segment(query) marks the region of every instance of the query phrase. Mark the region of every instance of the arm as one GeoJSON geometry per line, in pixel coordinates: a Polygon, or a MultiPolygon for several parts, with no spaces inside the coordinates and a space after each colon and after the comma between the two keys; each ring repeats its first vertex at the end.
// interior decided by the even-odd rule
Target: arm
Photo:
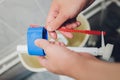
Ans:
{"type": "Polygon", "coordinates": [[[114,63],[110,63],[99,60],[93,56],[89,54],[85,53],[78,53],[70,50],[66,48],[64,44],[59,42],[51,42],[41,39],[40,40],[36,40],[35,43],[37,46],[43,48],[47,56],[48,57],[39,57],[39,60],[41,64],[42,65],[50,71],[54,73],[59,74],[66,75],[74,78],[78,80],[120,80],[120,64],[114,63]]]}
{"type": "Polygon", "coordinates": [[[75,75],[75,74],[71,74],[75,76],[73,77],[78,80],[120,80],[120,64],[118,63],[111,63],[100,61],[90,61],[89,60],[90,64],[88,64],[88,66],[86,70],[84,69],[82,73],[81,74],[80,70],[76,71],[76,74],[78,72],[78,74],[75,75]]]}

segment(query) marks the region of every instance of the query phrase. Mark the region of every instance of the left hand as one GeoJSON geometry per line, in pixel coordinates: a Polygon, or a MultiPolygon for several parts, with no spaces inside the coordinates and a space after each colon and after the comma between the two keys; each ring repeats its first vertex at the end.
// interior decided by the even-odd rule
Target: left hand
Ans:
{"type": "Polygon", "coordinates": [[[46,57],[45,57],[40,56],[39,58],[39,62],[40,60],[41,65],[48,69],[50,71],[55,73],[60,74],[66,75],[74,78],[77,78],[76,74],[77,75],[82,74],[86,75],[86,73],[87,75],[86,70],[88,70],[89,67],[92,66],[93,62],[95,65],[95,63],[99,63],[99,60],[97,59],[93,56],[87,53],[78,53],[70,50],[66,48],[64,44],[59,42],[50,42],[46,40],[42,39],[39,40],[39,39],[35,41],[35,44],[39,47],[43,48],[46,54],[46,57]]]}

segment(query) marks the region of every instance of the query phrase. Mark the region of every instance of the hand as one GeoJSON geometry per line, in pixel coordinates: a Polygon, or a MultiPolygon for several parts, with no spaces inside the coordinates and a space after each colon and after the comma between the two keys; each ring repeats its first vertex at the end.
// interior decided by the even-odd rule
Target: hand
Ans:
{"type": "Polygon", "coordinates": [[[59,42],[50,42],[46,40],[42,39],[39,40],[39,39],[35,41],[35,44],[39,47],[43,48],[47,56],[45,57],[39,57],[39,62],[40,60],[41,65],[48,69],[49,71],[59,74],[61,74],[76,78],[81,76],[78,74],[82,74],[87,75],[86,70],[88,70],[88,69],[93,62],[94,64],[98,62],[98,59],[97,59],[93,56],[86,53],[78,53],[70,50],[66,48],[64,44],[59,42]]]}
{"type": "MultiPolygon", "coordinates": [[[[59,29],[61,27],[71,28],[75,28],[80,25],[80,22],[75,20],[77,19],[76,18],[79,13],[84,9],[90,5],[94,0],[53,0],[52,4],[51,5],[50,11],[49,11],[46,23],[46,27],[47,29],[50,33],[51,37],[55,38],[55,39],[57,38],[57,34],[56,34],[55,30],[59,29]]],[[[63,32],[61,31],[62,34],[69,38],[72,38],[73,36],[72,34],[67,32],[63,32]]]]}

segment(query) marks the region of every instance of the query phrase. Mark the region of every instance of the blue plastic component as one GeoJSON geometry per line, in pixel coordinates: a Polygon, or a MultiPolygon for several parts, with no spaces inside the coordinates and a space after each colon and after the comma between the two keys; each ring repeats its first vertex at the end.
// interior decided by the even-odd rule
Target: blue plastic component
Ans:
{"type": "Polygon", "coordinates": [[[29,27],[27,33],[27,41],[28,51],[29,55],[40,56],[45,56],[45,53],[43,49],[38,47],[34,44],[34,41],[37,39],[48,39],[48,35],[47,30],[43,27],[36,27],[32,28],[34,27],[29,27]]]}

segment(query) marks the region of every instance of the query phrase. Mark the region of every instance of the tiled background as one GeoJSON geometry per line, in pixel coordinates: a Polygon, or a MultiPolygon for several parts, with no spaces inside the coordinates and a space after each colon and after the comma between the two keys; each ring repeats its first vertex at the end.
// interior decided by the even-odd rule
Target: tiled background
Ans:
{"type": "MultiPolygon", "coordinates": [[[[29,27],[30,24],[34,24],[45,25],[45,21],[49,8],[50,4],[52,0],[0,0],[0,60],[6,56],[9,56],[10,53],[16,50],[16,45],[24,43],[26,43],[26,34],[25,36],[28,27],[29,27]]],[[[58,76],[55,75],[51,73],[47,72],[43,73],[36,73],[32,75],[27,76],[25,79],[19,79],[19,80],[58,80],[58,76]]],[[[3,75],[3,78],[0,75],[0,80],[18,80],[19,74],[18,75],[18,76],[12,77],[15,79],[13,79],[8,78],[15,74],[17,75],[17,70],[21,75],[20,76],[22,76],[23,73],[19,71],[25,70],[26,73],[25,74],[29,73],[29,71],[26,71],[20,63],[16,66],[17,68],[10,69],[11,71],[7,73],[5,74],[7,75],[3,75]],[[14,77],[18,77],[18,78],[17,79],[14,77]],[[6,78],[6,79],[2,79],[4,78],[6,78]]],[[[68,80],[67,78],[66,80],[68,80]]]]}
{"type": "MultiPolygon", "coordinates": [[[[16,46],[19,44],[25,44],[26,42],[26,34],[27,28],[28,28],[30,24],[38,24],[42,26],[46,25],[45,24],[45,20],[47,16],[49,10],[50,4],[52,0],[0,0],[0,60],[1,60],[7,56],[9,56],[9,54],[16,50],[16,46]]],[[[5,74],[1,75],[0,76],[0,80],[21,80],[22,77],[22,79],[23,80],[55,80],[59,80],[59,77],[56,75],[49,72],[37,73],[32,73],[29,71],[27,71],[19,62],[19,64],[7,71],[5,74]],[[25,75],[25,78],[23,79],[22,76],[24,77],[25,75]],[[29,76],[27,75],[30,74],[29,76]],[[19,70],[20,68],[21,70],[19,70]],[[22,72],[20,71],[24,71],[22,72]],[[22,73],[24,72],[24,74],[22,73]],[[16,75],[18,76],[15,76],[16,75]]],[[[62,77],[61,78],[62,80],[62,77]]]]}
{"type": "MultiPolygon", "coordinates": [[[[51,1],[52,0],[0,0],[0,59],[1,59],[8,55],[14,50],[16,49],[16,45],[27,42],[25,41],[27,28],[29,27],[29,24],[34,24],[45,25],[45,19],[47,15],[48,11],[51,1]]],[[[37,73],[25,79],[26,80],[54,80],[58,80],[58,78],[57,76],[53,74],[48,72],[43,72],[45,73],[37,73]]],[[[1,80],[8,80],[12,78],[8,78],[15,74],[16,72],[12,73],[9,73],[12,75],[4,75],[4,78],[0,77],[3,79],[1,80]]],[[[11,80],[16,80],[15,78],[11,80]]],[[[15,69],[11,71],[15,71],[15,69]]],[[[27,75],[27,72],[26,73],[27,75]]],[[[18,77],[17,78],[18,80],[18,77]]]]}
{"type": "Polygon", "coordinates": [[[27,29],[28,28],[30,24],[38,24],[43,26],[44,24],[45,26],[45,21],[49,8],[51,1],[52,0],[0,0],[0,54],[4,54],[2,55],[0,55],[0,57],[3,57],[3,55],[7,55],[6,50],[9,51],[9,49],[11,49],[18,44],[22,42],[26,42],[24,40],[27,29]]]}

